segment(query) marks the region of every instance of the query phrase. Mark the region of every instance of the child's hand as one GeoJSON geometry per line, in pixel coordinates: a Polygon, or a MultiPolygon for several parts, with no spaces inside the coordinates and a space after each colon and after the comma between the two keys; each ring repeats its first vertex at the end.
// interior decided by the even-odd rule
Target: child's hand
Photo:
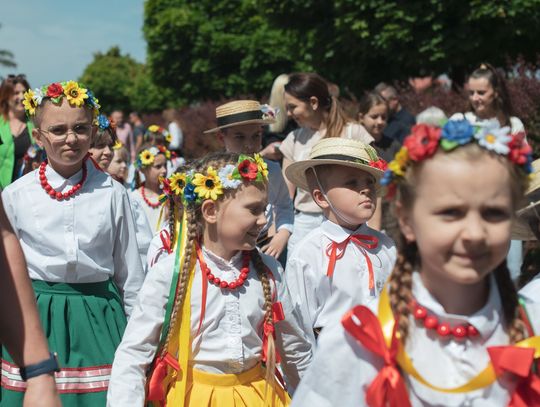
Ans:
{"type": "Polygon", "coordinates": [[[260,153],[262,157],[269,159],[277,161],[281,160],[284,157],[279,149],[279,147],[281,143],[277,142],[270,144],[263,149],[260,153]]]}
{"type": "Polygon", "coordinates": [[[55,380],[53,374],[44,374],[33,378],[29,379],[24,398],[23,407],[62,407],[56,388],[55,380]]]}
{"type": "Polygon", "coordinates": [[[261,248],[264,253],[269,255],[277,259],[281,254],[287,244],[288,240],[290,236],[290,232],[286,229],[282,229],[276,233],[272,238],[269,243],[265,245],[261,248]]]}

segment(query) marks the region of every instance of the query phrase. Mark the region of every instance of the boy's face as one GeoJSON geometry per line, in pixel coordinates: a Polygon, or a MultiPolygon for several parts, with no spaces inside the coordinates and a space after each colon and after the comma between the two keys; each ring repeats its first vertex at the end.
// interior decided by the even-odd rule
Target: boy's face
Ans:
{"type": "Polygon", "coordinates": [[[245,124],[247,125],[236,126],[222,130],[218,133],[218,137],[224,143],[226,151],[233,153],[253,154],[259,152],[261,148],[262,132],[262,128],[260,124],[245,124]]]}
{"type": "Polygon", "coordinates": [[[60,106],[48,101],[41,107],[42,111],[40,113],[41,121],[32,133],[38,144],[46,151],[49,162],[57,171],[62,169],[79,165],[86,155],[91,144],[92,138],[96,130],[92,123],[92,112],[86,108],[77,107],[71,106],[63,97],[60,106]]]}
{"type": "Polygon", "coordinates": [[[326,200],[322,203],[329,220],[349,229],[354,230],[360,225],[366,222],[373,216],[376,206],[376,179],[370,174],[360,169],[349,167],[334,165],[329,166],[325,166],[317,170],[317,174],[328,199],[339,215],[336,215],[326,200]]]}

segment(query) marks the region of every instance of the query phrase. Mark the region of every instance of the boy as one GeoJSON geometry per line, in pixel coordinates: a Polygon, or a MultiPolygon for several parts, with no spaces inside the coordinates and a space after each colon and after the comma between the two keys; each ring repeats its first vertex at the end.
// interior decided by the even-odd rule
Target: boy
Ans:
{"type": "MultiPolygon", "coordinates": [[[[26,93],[24,103],[28,115],[32,116],[35,127],[31,132],[34,138],[47,154],[47,158],[36,171],[31,172],[10,185],[1,194],[8,218],[20,242],[27,260],[28,270],[36,296],[38,308],[51,350],[58,353],[58,363],[61,369],[56,375],[56,383],[64,406],[92,406],[105,405],[106,395],[114,353],[121,339],[130,312],[144,277],[135,236],[135,228],[128,197],[124,188],[87,159],[89,147],[96,132],[95,121],[99,107],[97,100],[88,89],[73,81],[51,84],[26,93]]],[[[25,382],[17,366],[13,364],[8,354],[3,350],[3,376],[9,377],[9,383],[2,381],[0,406],[21,405],[25,382]]],[[[52,359],[47,365],[48,372],[58,368],[52,359]]]]}
{"type": "MultiPolygon", "coordinates": [[[[238,100],[216,107],[217,127],[204,132],[207,133],[217,133],[218,139],[224,144],[226,152],[250,154],[257,153],[261,149],[263,125],[272,124],[275,120],[275,112],[268,106],[261,106],[258,101],[246,100],[238,100]]],[[[261,233],[258,243],[264,253],[274,257],[279,258],[287,244],[293,228],[294,215],[293,206],[279,164],[265,159],[268,169],[269,188],[268,195],[269,204],[266,210],[267,225],[261,233]],[[274,211],[275,213],[275,233],[272,237],[268,237],[268,231],[273,222],[274,211]]]]}
{"type": "Polygon", "coordinates": [[[378,296],[394,264],[396,257],[395,245],[389,237],[369,227],[366,223],[374,214],[377,195],[377,181],[383,174],[384,163],[373,148],[358,141],[340,138],[327,138],[319,141],[311,148],[310,159],[290,164],[285,173],[291,183],[310,192],[315,202],[323,211],[325,218],[322,224],[307,235],[300,241],[288,260],[285,275],[295,306],[299,308],[304,329],[314,346],[320,330],[329,323],[339,319],[352,306],[378,296]]]}

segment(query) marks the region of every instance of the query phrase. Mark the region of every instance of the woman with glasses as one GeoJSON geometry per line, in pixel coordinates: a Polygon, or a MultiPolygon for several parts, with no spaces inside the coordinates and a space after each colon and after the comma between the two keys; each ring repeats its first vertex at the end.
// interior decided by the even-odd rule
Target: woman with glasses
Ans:
{"type": "Polygon", "coordinates": [[[25,111],[23,104],[23,95],[30,87],[30,86],[24,75],[10,75],[0,84],[0,138],[3,142],[0,146],[0,188],[4,188],[17,178],[23,164],[25,155],[33,143],[33,140],[31,135],[33,126],[31,122],[26,118],[25,111]]]}

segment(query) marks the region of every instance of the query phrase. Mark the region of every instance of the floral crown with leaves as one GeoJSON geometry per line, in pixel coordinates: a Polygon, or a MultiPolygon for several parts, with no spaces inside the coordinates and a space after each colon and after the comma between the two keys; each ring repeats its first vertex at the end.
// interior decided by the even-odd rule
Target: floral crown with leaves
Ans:
{"type": "Polygon", "coordinates": [[[147,167],[153,164],[157,155],[162,154],[166,157],[167,161],[171,159],[171,153],[168,149],[161,145],[157,145],[143,150],[137,155],[137,159],[135,161],[135,167],[140,168],[147,167]]]}
{"type": "Polygon", "coordinates": [[[201,172],[195,172],[192,170],[181,173],[176,173],[168,178],[162,180],[164,195],[165,198],[181,197],[183,204],[199,203],[206,199],[217,200],[224,194],[224,190],[238,189],[245,182],[266,182],[268,179],[268,170],[267,165],[262,157],[258,153],[253,156],[245,155],[240,155],[236,165],[228,164],[220,168],[207,167],[205,171],[201,172]]]}
{"type": "Polygon", "coordinates": [[[487,150],[506,157],[512,162],[523,169],[526,174],[530,174],[532,170],[532,148],[526,141],[524,132],[511,134],[509,127],[501,127],[496,119],[484,121],[473,126],[467,119],[449,120],[442,127],[435,127],[424,124],[418,124],[413,127],[410,135],[405,138],[403,145],[396,154],[393,161],[388,164],[388,168],[381,180],[381,184],[388,187],[387,197],[391,198],[395,193],[398,184],[404,177],[408,166],[413,162],[420,162],[433,156],[440,147],[444,151],[449,152],[460,146],[472,143],[476,143],[487,150]]]}
{"type": "Polygon", "coordinates": [[[169,143],[172,141],[172,137],[169,131],[166,129],[160,126],[154,124],[149,126],[145,134],[145,139],[149,139],[152,133],[161,134],[159,135],[163,136],[166,142],[169,143]]]}
{"type": "Polygon", "coordinates": [[[37,108],[42,104],[44,100],[49,99],[56,104],[60,103],[61,99],[65,97],[72,106],[81,107],[85,105],[91,108],[95,119],[99,114],[100,106],[98,100],[88,88],[78,82],[72,81],[57,82],[34,89],[30,89],[24,93],[23,105],[28,116],[34,116],[37,108]]]}

